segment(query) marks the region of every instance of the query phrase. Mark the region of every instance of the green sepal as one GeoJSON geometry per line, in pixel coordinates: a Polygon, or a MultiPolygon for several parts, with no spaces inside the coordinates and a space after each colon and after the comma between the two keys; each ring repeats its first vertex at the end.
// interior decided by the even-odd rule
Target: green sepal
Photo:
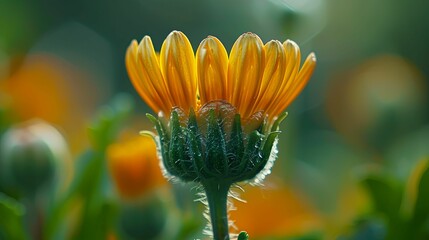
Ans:
{"type": "Polygon", "coordinates": [[[159,118],[158,116],[158,120],[160,125],[164,131],[164,133],[168,136],[172,135],[171,134],[169,126],[168,128],[169,125],[167,120],[168,119],[162,116],[160,116],[159,118]]]}
{"type": "Polygon", "coordinates": [[[273,132],[278,131],[280,123],[288,116],[288,113],[286,112],[282,112],[284,113],[280,114],[274,122],[271,128],[271,132],[273,132]]]}
{"type": "Polygon", "coordinates": [[[166,129],[157,118],[150,114],[146,114],[147,118],[155,125],[156,132],[157,131],[160,138],[161,143],[168,143],[170,139],[169,134],[168,136],[167,131],[166,129]]]}
{"type": "Polygon", "coordinates": [[[187,136],[189,147],[189,155],[191,160],[197,176],[198,176],[198,179],[203,179],[207,177],[207,171],[205,171],[205,167],[204,162],[202,156],[201,145],[199,139],[199,138],[193,131],[189,130],[187,132],[187,136]]]}
{"type": "MultiPolygon", "coordinates": [[[[182,128],[181,128],[178,115],[176,111],[172,111],[170,120],[171,136],[171,140],[169,146],[168,157],[166,168],[172,175],[186,178],[186,177],[181,165],[180,162],[185,159],[185,140],[184,140],[182,128]]],[[[185,178],[181,180],[186,180],[185,178]]]]}
{"type": "MultiPolygon", "coordinates": [[[[207,170],[205,164],[204,166],[204,161],[202,152],[201,139],[201,135],[199,134],[198,127],[197,119],[193,108],[192,107],[189,113],[188,125],[186,131],[186,136],[188,144],[188,152],[191,162],[193,171],[195,175],[200,179],[207,177],[207,170]]],[[[196,180],[198,179],[193,179],[196,180]]]]}
{"type": "Polygon", "coordinates": [[[188,136],[186,133],[186,127],[181,125],[182,123],[179,118],[179,116],[177,112],[173,110],[172,113],[172,120],[175,123],[171,125],[171,132],[172,140],[170,144],[172,146],[174,146],[175,150],[171,150],[170,153],[176,156],[173,159],[174,163],[179,169],[179,176],[181,180],[186,181],[194,181],[198,179],[198,175],[195,166],[192,161],[191,157],[189,154],[189,144],[188,146],[189,141],[188,136]]]}
{"type": "Polygon", "coordinates": [[[261,151],[263,156],[263,158],[267,158],[267,161],[271,153],[273,146],[274,143],[276,139],[281,132],[279,131],[273,131],[275,132],[270,132],[267,136],[263,145],[263,147],[261,151]]]}
{"type": "Polygon", "coordinates": [[[231,167],[230,173],[234,173],[236,169],[240,164],[242,160],[244,151],[244,145],[242,129],[240,115],[236,114],[233,121],[232,126],[230,139],[227,145],[228,158],[230,169],[231,167]]]}
{"type": "Polygon", "coordinates": [[[158,123],[158,119],[154,116],[152,114],[146,113],[146,117],[155,125],[159,124],[158,123]]]}
{"type": "Polygon", "coordinates": [[[190,115],[189,115],[187,136],[189,144],[189,155],[194,165],[194,168],[200,180],[210,178],[216,175],[210,172],[204,160],[203,150],[202,145],[202,139],[195,113],[191,107],[190,115]]]}
{"type": "Polygon", "coordinates": [[[256,176],[266,165],[270,157],[275,141],[279,134],[279,125],[286,117],[287,113],[281,114],[271,125],[266,116],[256,116],[257,124],[253,124],[251,129],[246,129],[246,125],[242,125],[240,114],[230,115],[227,120],[218,108],[208,109],[197,117],[192,107],[186,117],[181,109],[173,109],[170,116],[169,122],[162,115],[157,118],[151,115],[147,115],[150,121],[155,124],[161,144],[162,160],[168,173],[184,181],[206,182],[215,179],[220,179],[229,183],[250,180],[256,176]]]}
{"type": "Polygon", "coordinates": [[[259,153],[259,162],[256,162],[255,166],[250,170],[248,175],[249,175],[251,179],[257,176],[257,174],[261,172],[264,168],[268,161],[270,157],[274,142],[280,132],[276,131],[277,132],[273,132],[269,133],[263,145],[261,143],[261,149],[259,153]]]}
{"type": "Polygon", "coordinates": [[[189,117],[187,125],[187,128],[191,131],[196,134],[198,134],[198,126],[196,116],[193,108],[190,109],[189,117]]]}
{"type": "Polygon", "coordinates": [[[161,124],[159,120],[154,116],[150,114],[146,114],[146,116],[155,126],[156,131],[158,132],[160,143],[160,147],[163,165],[168,170],[171,175],[174,172],[170,172],[172,167],[170,166],[169,155],[169,143],[170,137],[166,134],[165,129],[161,124]]]}
{"type": "Polygon", "coordinates": [[[234,181],[242,181],[251,179],[248,174],[259,160],[258,159],[260,154],[259,153],[260,146],[262,142],[262,135],[256,130],[254,130],[249,136],[249,137],[246,148],[244,151],[244,154],[242,159],[237,169],[238,169],[238,174],[234,179],[234,181]]]}
{"type": "Polygon", "coordinates": [[[160,137],[161,142],[164,141],[168,141],[170,140],[168,127],[164,124],[163,123],[162,118],[157,118],[154,116],[148,113],[147,112],[146,116],[155,126],[155,128],[157,131],[160,137]]]}
{"type": "Polygon", "coordinates": [[[267,121],[267,116],[265,116],[261,124],[258,128],[258,130],[257,128],[258,132],[263,133],[265,132],[265,129],[267,125],[268,119],[267,121]]]}
{"type": "Polygon", "coordinates": [[[207,151],[206,160],[206,164],[210,170],[216,174],[221,176],[225,174],[229,169],[227,157],[226,144],[224,134],[222,127],[219,122],[214,110],[210,110],[209,115],[207,132],[206,147],[206,153],[207,151]]]}

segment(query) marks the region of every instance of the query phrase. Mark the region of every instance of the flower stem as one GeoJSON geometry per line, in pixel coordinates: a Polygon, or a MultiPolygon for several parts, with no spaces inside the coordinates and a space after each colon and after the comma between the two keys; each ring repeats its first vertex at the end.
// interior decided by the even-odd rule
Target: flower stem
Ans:
{"type": "Polygon", "coordinates": [[[230,184],[222,183],[214,181],[215,182],[210,182],[203,184],[206,194],[209,208],[210,218],[212,226],[213,236],[214,240],[230,240],[229,233],[229,228],[227,210],[227,200],[230,184]]]}

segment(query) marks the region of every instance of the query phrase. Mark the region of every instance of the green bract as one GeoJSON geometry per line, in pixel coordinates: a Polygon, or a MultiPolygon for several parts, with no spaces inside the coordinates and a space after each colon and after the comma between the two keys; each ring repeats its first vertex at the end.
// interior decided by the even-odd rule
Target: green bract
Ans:
{"type": "Polygon", "coordinates": [[[210,182],[222,182],[228,185],[238,182],[252,180],[258,181],[264,178],[268,174],[277,153],[276,147],[279,123],[285,118],[286,114],[282,115],[271,124],[267,124],[266,117],[260,112],[255,113],[250,119],[243,120],[232,105],[223,101],[213,101],[202,106],[196,114],[192,108],[187,116],[182,109],[176,108],[172,110],[168,124],[163,116],[157,118],[148,114],[149,119],[154,123],[159,136],[158,146],[163,165],[169,177],[174,177],[186,182],[192,181],[204,184],[210,182]]]}

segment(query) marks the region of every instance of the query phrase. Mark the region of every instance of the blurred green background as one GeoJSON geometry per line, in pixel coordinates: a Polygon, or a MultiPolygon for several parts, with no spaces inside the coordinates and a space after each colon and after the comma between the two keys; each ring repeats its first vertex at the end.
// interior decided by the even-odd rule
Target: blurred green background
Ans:
{"type": "Polygon", "coordinates": [[[140,40],[145,34],[151,36],[156,50],[160,49],[163,39],[173,30],[180,30],[187,35],[195,50],[202,39],[209,35],[217,36],[229,51],[235,40],[244,32],[255,32],[263,41],[292,39],[299,44],[303,56],[315,51],[318,61],[316,70],[306,89],[288,109],[289,116],[283,124],[279,145],[279,157],[263,188],[244,186],[246,192],[240,194],[248,203],[236,203],[238,210],[231,213],[239,230],[248,230],[251,239],[429,239],[429,195],[429,179],[427,168],[429,157],[429,60],[428,1],[370,0],[212,0],[200,1],[192,0],[60,1],[0,0],[0,133],[2,137],[0,178],[0,239],[187,239],[200,238],[205,222],[200,213],[202,207],[194,201],[195,186],[157,186],[143,199],[123,200],[105,160],[111,158],[107,150],[110,145],[128,138],[137,138],[139,130],[152,128],[143,114],[151,111],[139,97],[129,81],[124,64],[125,51],[132,39],[140,40]],[[60,164],[44,168],[42,164],[22,169],[24,176],[34,177],[47,176],[43,171],[53,171],[59,178],[50,177],[56,184],[45,189],[28,191],[28,183],[14,184],[9,181],[7,150],[11,129],[23,127],[20,123],[36,118],[55,127],[65,139],[66,154],[56,159],[60,164]],[[150,235],[145,228],[156,229],[150,235]],[[36,175],[37,166],[43,168],[36,175]]]}

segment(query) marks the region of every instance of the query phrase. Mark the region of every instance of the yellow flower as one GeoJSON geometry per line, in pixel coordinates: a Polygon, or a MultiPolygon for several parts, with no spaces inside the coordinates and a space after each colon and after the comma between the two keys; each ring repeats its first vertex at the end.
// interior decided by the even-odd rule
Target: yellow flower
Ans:
{"type": "Polygon", "coordinates": [[[270,41],[264,45],[260,38],[252,33],[246,33],[239,37],[233,46],[229,56],[221,42],[211,35],[202,41],[195,54],[187,37],[182,32],[172,31],[163,43],[159,58],[155,52],[150,37],[145,36],[139,44],[134,39],[128,49],[126,56],[126,65],[131,81],[141,96],[152,109],[159,114],[159,118],[148,116],[155,126],[159,136],[154,138],[158,144],[165,175],[169,178],[176,178],[186,182],[191,181],[201,183],[207,196],[203,201],[208,204],[208,210],[212,225],[208,229],[212,230],[214,239],[229,239],[229,226],[227,214],[227,199],[230,186],[238,182],[249,181],[260,183],[270,171],[277,154],[278,125],[286,115],[279,115],[296,97],[302,90],[310,78],[316,63],[315,55],[311,53],[300,69],[301,57],[299,47],[293,41],[287,40],[283,44],[278,41],[270,41]]]}
{"type": "Polygon", "coordinates": [[[189,40],[183,33],[178,31],[172,31],[162,45],[160,54],[158,58],[149,36],[145,36],[139,44],[135,39],[131,42],[126,55],[126,66],[133,85],[149,106],[157,113],[162,112],[168,116],[173,107],[179,107],[187,112],[192,108],[198,109],[205,104],[217,100],[224,100],[236,107],[242,118],[246,119],[256,112],[263,111],[271,120],[280,113],[295,99],[305,86],[313,72],[316,62],[315,53],[310,53],[300,69],[301,55],[300,50],[297,44],[289,39],[283,43],[273,40],[264,44],[256,34],[246,33],[240,36],[232,47],[229,57],[223,45],[216,37],[210,36],[201,42],[195,55],[189,40]]]}
{"type": "Polygon", "coordinates": [[[107,150],[107,156],[109,169],[119,193],[122,198],[131,200],[142,196],[147,192],[156,187],[162,185],[166,182],[161,173],[157,156],[155,143],[150,138],[144,137],[137,137],[110,145],[107,150]]]}

